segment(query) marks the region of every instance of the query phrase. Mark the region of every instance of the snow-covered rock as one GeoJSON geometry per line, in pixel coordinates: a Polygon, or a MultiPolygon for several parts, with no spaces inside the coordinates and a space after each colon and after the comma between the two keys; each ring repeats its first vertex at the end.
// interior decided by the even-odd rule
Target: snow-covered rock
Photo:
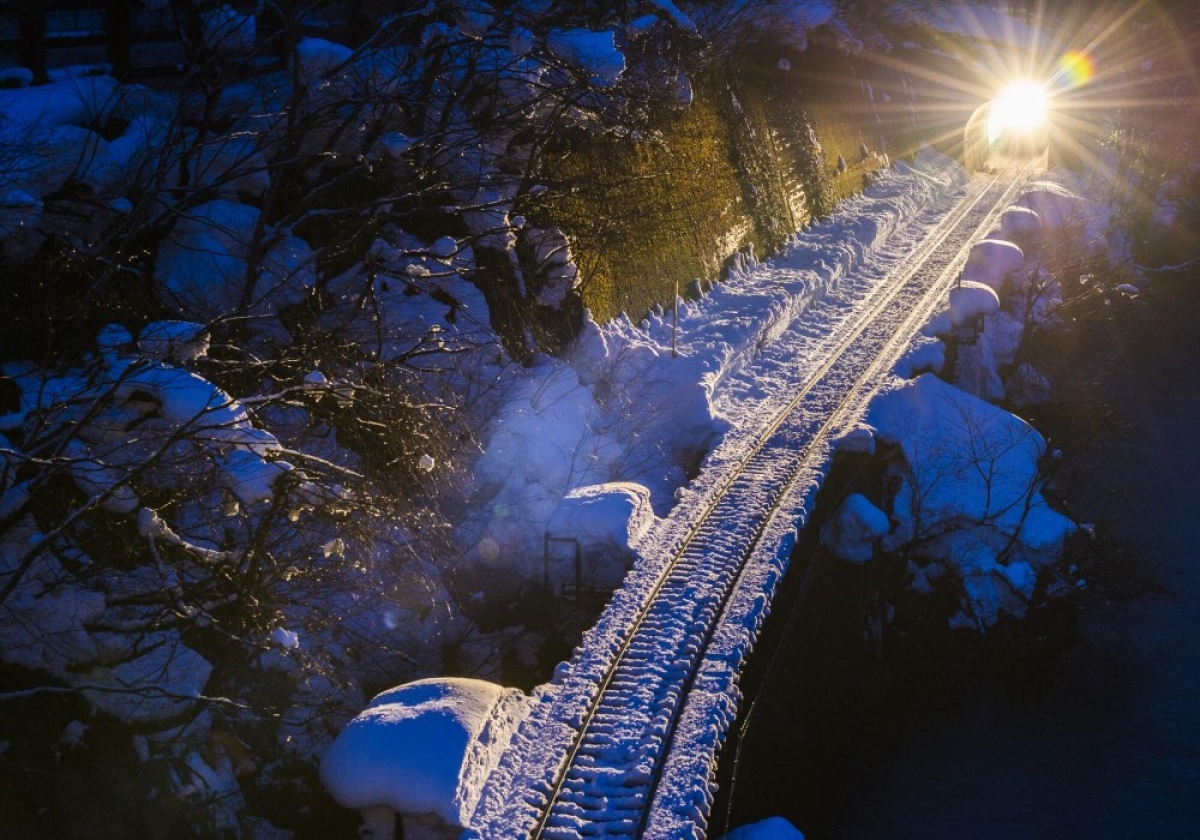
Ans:
{"type": "Polygon", "coordinates": [[[1027,207],[1013,206],[1004,210],[1001,216],[1001,234],[1004,239],[1017,240],[1023,237],[1030,237],[1039,234],[1041,230],[1041,218],[1037,212],[1027,207]]]}
{"type": "Polygon", "coordinates": [[[1000,292],[1006,280],[1023,267],[1024,255],[1020,248],[1013,243],[1004,240],[984,239],[973,245],[962,273],[962,280],[967,281],[975,281],[989,286],[1000,292]]]}
{"type": "Polygon", "coordinates": [[[1050,180],[1035,181],[1026,186],[1017,202],[1019,206],[1030,209],[1037,213],[1043,227],[1050,230],[1058,229],[1069,223],[1081,221],[1083,209],[1083,202],[1081,198],[1065,186],[1050,180]]]}
{"type": "MultiPolygon", "coordinates": [[[[610,590],[619,585],[630,565],[633,552],[632,544],[649,530],[656,520],[647,487],[631,482],[614,482],[577,488],[568,492],[547,522],[546,531],[552,537],[577,540],[582,554],[582,565],[578,572],[581,584],[610,590]]],[[[552,558],[550,573],[551,583],[555,586],[575,580],[576,570],[570,557],[559,558],[556,553],[552,558]]]]}
{"type": "Polygon", "coordinates": [[[299,40],[296,47],[296,55],[300,65],[300,71],[303,78],[310,83],[317,81],[348,61],[354,52],[351,48],[321,38],[310,37],[299,40]]]}
{"type": "Polygon", "coordinates": [[[888,516],[861,494],[853,493],[844,500],[822,529],[821,544],[838,558],[851,563],[866,563],[873,555],[876,542],[891,530],[888,516]]]}
{"type": "Polygon", "coordinates": [[[200,22],[202,37],[206,46],[211,49],[234,53],[247,53],[254,49],[256,42],[256,17],[252,14],[241,14],[226,3],[219,8],[200,13],[200,22]]]}
{"type": "Polygon", "coordinates": [[[893,372],[898,377],[908,379],[925,372],[941,373],[945,365],[946,357],[946,344],[938,338],[930,336],[919,335],[912,345],[898,361],[894,367],[893,372]]]}
{"type": "Polygon", "coordinates": [[[1017,406],[1038,405],[1049,400],[1051,387],[1049,380],[1035,369],[1032,364],[1022,363],[1012,374],[1006,386],[1006,390],[1012,403],[1017,406]]]}
{"type": "Polygon", "coordinates": [[[579,540],[585,549],[619,548],[629,550],[631,543],[646,532],[655,520],[649,492],[644,486],[629,482],[613,482],[604,484],[581,487],[568,492],[548,522],[549,531],[558,536],[570,536],[579,540]]]}
{"type": "Polygon", "coordinates": [[[218,199],[199,206],[182,215],[159,249],[155,269],[163,299],[186,316],[208,321],[237,312],[245,301],[249,313],[262,317],[276,314],[279,309],[300,302],[315,282],[315,266],[311,250],[303,240],[278,232],[270,237],[272,246],[254,263],[260,210],[250,205],[218,199]]]}
{"type": "Polygon", "coordinates": [[[880,439],[899,446],[905,465],[896,473],[901,486],[893,502],[894,531],[884,539],[884,548],[895,549],[908,542],[917,546],[918,553],[957,574],[967,593],[971,620],[983,629],[995,622],[1000,611],[1023,614],[1024,576],[1011,568],[1014,563],[1027,563],[1034,570],[1044,567],[1060,554],[1064,539],[1077,529],[1073,522],[1050,507],[1040,490],[1038,464],[1046,448],[1042,437],[1024,421],[927,373],[914,381],[895,383],[872,402],[867,415],[880,439]],[[1013,588],[1012,581],[1021,582],[1020,592],[1013,588]]]}
{"type": "Polygon", "coordinates": [[[320,777],[326,788],[343,807],[361,810],[382,807],[407,816],[434,815],[448,826],[466,826],[483,781],[521,721],[528,713],[531,702],[522,692],[479,680],[456,678],[424,679],[379,693],[362,713],[349,722],[321,758],[320,777]]]}
{"type": "Polygon", "coordinates": [[[874,454],[876,448],[873,428],[866,426],[859,426],[842,435],[833,442],[834,449],[839,452],[869,454],[874,454]]]}
{"type": "Polygon", "coordinates": [[[560,60],[584,72],[592,83],[600,87],[611,87],[615,85],[625,70],[625,57],[615,44],[614,33],[610,30],[575,29],[552,29],[546,38],[547,48],[560,60]]]}
{"type": "Polygon", "coordinates": [[[999,310],[1000,304],[999,298],[994,288],[987,284],[964,279],[963,283],[949,290],[949,313],[951,325],[957,327],[971,322],[981,316],[985,317],[996,314],[999,310]]]}

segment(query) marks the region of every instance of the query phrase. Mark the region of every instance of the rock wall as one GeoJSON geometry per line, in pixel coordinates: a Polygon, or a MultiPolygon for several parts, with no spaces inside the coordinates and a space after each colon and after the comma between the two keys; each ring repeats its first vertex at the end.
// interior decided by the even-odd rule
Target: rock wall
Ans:
{"type": "Polygon", "coordinates": [[[580,270],[582,301],[601,323],[623,312],[638,320],[653,305],[670,301],[677,283],[684,296],[698,293],[697,282],[717,280],[732,253],[751,250],[760,257],[779,248],[794,231],[831,211],[837,203],[863,189],[874,170],[911,151],[917,141],[911,89],[897,71],[868,63],[833,47],[812,46],[804,53],[731,62],[693,80],[693,103],[657,119],[651,132],[620,135],[581,134],[563,139],[547,156],[543,176],[556,186],[529,212],[540,224],[560,226],[567,234],[580,270]]]}

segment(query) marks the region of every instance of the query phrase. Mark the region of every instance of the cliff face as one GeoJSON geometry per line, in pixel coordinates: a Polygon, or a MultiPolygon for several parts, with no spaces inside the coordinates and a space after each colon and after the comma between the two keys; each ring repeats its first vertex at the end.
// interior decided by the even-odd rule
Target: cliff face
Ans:
{"type": "Polygon", "coordinates": [[[696,282],[717,279],[732,253],[751,249],[758,257],[778,249],[794,231],[829,213],[839,202],[864,188],[874,170],[911,151],[916,137],[911,87],[899,72],[871,64],[831,47],[815,47],[789,57],[774,55],[728,63],[694,80],[692,104],[659,116],[652,132],[633,136],[581,134],[565,138],[547,155],[543,175],[561,186],[529,212],[542,224],[559,226],[567,235],[580,270],[582,301],[601,322],[623,313],[637,319],[657,302],[671,301],[676,282],[684,295],[696,293],[696,282]]]}

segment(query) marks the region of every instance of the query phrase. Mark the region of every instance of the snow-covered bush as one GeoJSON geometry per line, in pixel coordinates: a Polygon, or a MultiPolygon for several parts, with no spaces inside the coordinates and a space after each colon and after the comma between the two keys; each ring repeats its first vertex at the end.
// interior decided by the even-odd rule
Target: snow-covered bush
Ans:
{"type": "MultiPolygon", "coordinates": [[[[203,13],[179,92],[158,92],[100,75],[66,75],[49,85],[0,89],[0,234],[13,323],[0,342],[0,663],[21,673],[26,697],[70,695],[72,716],[100,716],[135,740],[129,760],[155,767],[162,794],[196,806],[187,819],[216,831],[250,830],[241,809],[253,791],[288,789],[362,700],[362,685],[424,677],[451,669],[495,678],[507,649],[528,658],[527,631],[513,624],[482,633],[471,617],[482,609],[459,575],[461,565],[498,542],[486,527],[472,543],[448,527],[485,422],[524,393],[517,362],[544,364],[537,343],[559,347],[579,320],[578,279],[567,236],[552,227],[527,226],[516,207],[547,187],[533,178],[545,146],[564,125],[590,133],[636,129],[668,94],[676,110],[691,102],[683,45],[659,62],[656,47],[696,29],[673,3],[654,3],[639,24],[546,4],[435,3],[397,14],[358,9],[364,39],[355,45],[314,38],[279,44],[312,10],[278,3],[274,27],[230,4],[203,13]],[[260,73],[282,51],[287,69],[260,73]]],[[[658,453],[659,434],[636,454],[665,475],[654,492],[667,497],[682,475],[676,453],[658,453]]],[[[616,439],[603,468],[555,485],[544,519],[572,487],[607,482],[623,448],[616,439]]],[[[677,414],[706,436],[707,406],[697,385],[677,414]]],[[[653,512],[640,495],[640,518],[628,519],[625,543],[653,512]]]]}

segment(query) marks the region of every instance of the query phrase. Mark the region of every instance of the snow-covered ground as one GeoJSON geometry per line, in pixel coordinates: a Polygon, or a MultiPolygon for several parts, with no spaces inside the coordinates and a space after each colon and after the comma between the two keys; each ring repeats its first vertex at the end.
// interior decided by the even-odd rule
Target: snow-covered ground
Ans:
{"type": "MultiPolygon", "coordinates": [[[[565,362],[545,361],[537,380],[497,418],[483,459],[502,458],[493,471],[505,509],[544,510],[545,519],[588,545],[625,563],[679,540],[678,527],[646,521],[646,497],[662,516],[681,498],[693,503],[712,495],[732,463],[739,461],[789,394],[810,378],[841,332],[943,221],[948,209],[963,197],[964,178],[954,165],[927,152],[912,169],[898,168],[830,219],[796,236],[781,255],[762,264],[749,263],[700,301],[680,305],[677,331],[666,313],[634,325],[623,319],[601,328],[592,326],[565,362]],[[715,447],[693,481],[684,485],[677,454],[715,447]],[[621,441],[651,442],[643,458],[611,460],[621,441]],[[612,411],[614,394],[623,396],[620,415],[612,411]]],[[[628,617],[612,605],[551,683],[533,692],[537,703],[465,822],[476,837],[503,836],[516,829],[513,807],[523,812],[524,784],[542,792],[568,747],[582,703],[586,705],[590,671],[616,646],[628,617]]],[[[658,791],[665,808],[695,814],[693,825],[703,825],[705,770],[737,706],[736,667],[720,676],[701,674],[692,691],[713,696],[696,724],[711,735],[686,739],[699,761],[658,791]]],[[[899,379],[885,390],[899,412],[877,409],[879,430],[848,435],[846,446],[873,446],[873,436],[892,442],[928,440],[926,432],[902,432],[903,418],[928,413],[954,421],[946,406],[968,404],[985,417],[1010,416],[928,374],[909,383],[899,379]]],[[[940,476],[939,487],[963,497],[958,507],[948,503],[948,519],[974,521],[997,512],[972,509],[977,499],[1004,485],[1024,501],[1041,448],[1032,430],[1017,436],[1029,441],[1029,461],[1017,446],[1013,470],[998,464],[996,478],[972,486],[940,476]]],[[[1072,526],[1037,498],[1024,507],[1007,498],[997,507],[1012,521],[995,529],[1022,546],[1052,552],[1072,526]]],[[[984,576],[963,609],[985,627],[999,607],[993,572],[1019,593],[1032,586],[1034,573],[1024,558],[1007,565],[950,567],[968,581],[984,576]]],[[[1023,258],[1018,247],[990,240],[969,252],[971,273],[999,286],[1022,274],[1023,258]]],[[[971,288],[958,289],[925,331],[943,334],[966,319],[998,314],[998,297],[988,284],[976,283],[983,304],[962,298],[971,288]]],[[[854,514],[869,527],[845,527],[857,559],[896,526],[864,499],[854,514]]],[[[764,562],[749,587],[770,594],[790,544],[791,521],[776,524],[765,551],[782,562],[764,562]]],[[[747,608],[727,645],[733,661],[742,657],[764,615],[761,597],[747,608]]],[[[640,603],[656,575],[639,562],[613,603],[640,603]]],[[[967,427],[1007,452],[1022,424],[1013,417],[989,437],[984,419],[967,427]]],[[[798,482],[790,509],[801,510],[820,480],[817,474],[798,482]]],[[[682,829],[677,819],[653,820],[649,830],[667,836],[682,829]]],[[[916,374],[912,353],[897,368],[916,374]]],[[[541,529],[524,529],[527,542],[541,537],[541,529]]],[[[918,352],[936,341],[917,336],[918,352]]],[[[908,453],[918,466],[924,453],[908,453]]]]}

